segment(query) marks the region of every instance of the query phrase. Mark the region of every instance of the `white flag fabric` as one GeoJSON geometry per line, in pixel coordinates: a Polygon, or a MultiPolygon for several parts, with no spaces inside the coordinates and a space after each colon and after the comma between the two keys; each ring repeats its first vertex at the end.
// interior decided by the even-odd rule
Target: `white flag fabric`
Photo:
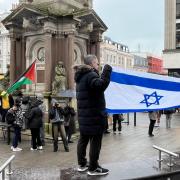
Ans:
{"type": "Polygon", "coordinates": [[[180,107],[180,78],[177,78],[159,75],[149,73],[139,72],[114,68],[111,75],[111,80],[109,85],[105,92],[105,95],[107,112],[112,114],[117,113],[140,112],[158,110],[162,109],[175,108],[180,107]]]}

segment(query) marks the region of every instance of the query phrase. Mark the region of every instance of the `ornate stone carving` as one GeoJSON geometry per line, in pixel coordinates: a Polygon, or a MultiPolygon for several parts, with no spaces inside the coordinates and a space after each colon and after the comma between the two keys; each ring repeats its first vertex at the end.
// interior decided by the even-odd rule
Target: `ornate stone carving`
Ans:
{"type": "Polygon", "coordinates": [[[37,54],[37,58],[40,62],[44,62],[45,60],[45,49],[46,48],[42,47],[38,50],[37,54]]]}
{"type": "Polygon", "coordinates": [[[6,74],[5,74],[3,79],[0,80],[0,90],[5,90],[9,87],[10,79],[10,65],[7,65],[7,70],[6,74]]]}
{"type": "Polygon", "coordinates": [[[53,83],[52,84],[52,94],[56,94],[60,91],[65,91],[67,87],[67,83],[66,72],[64,65],[62,61],[59,61],[56,67],[55,68],[55,79],[53,83]]]}
{"type": "Polygon", "coordinates": [[[36,31],[41,28],[41,25],[39,21],[36,17],[28,17],[30,18],[23,17],[23,22],[22,27],[27,31],[36,31]]]}

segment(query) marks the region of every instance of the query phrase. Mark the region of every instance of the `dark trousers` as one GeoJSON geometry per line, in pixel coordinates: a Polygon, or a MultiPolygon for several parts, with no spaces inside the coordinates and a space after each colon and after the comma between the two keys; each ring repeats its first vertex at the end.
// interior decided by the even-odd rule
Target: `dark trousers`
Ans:
{"type": "Polygon", "coordinates": [[[102,140],[103,135],[102,134],[98,135],[86,135],[80,134],[80,138],[78,142],[77,149],[78,164],[82,166],[85,166],[87,163],[86,154],[86,150],[88,143],[89,142],[90,142],[89,157],[89,170],[91,171],[95,170],[98,166],[99,155],[100,153],[101,148],[102,140]]]}
{"type": "Polygon", "coordinates": [[[18,142],[21,136],[21,128],[17,126],[18,127],[14,127],[14,135],[12,143],[12,145],[15,149],[18,145],[18,142]]]}
{"type": "Polygon", "coordinates": [[[5,118],[8,111],[8,109],[2,109],[1,112],[2,118],[2,122],[6,122],[6,119],[5,118]]]}
{"type": "Polygon", "coordinates": [[[108,122],[108,118],[106,118],[105,121],[105,125],[104,132],[107,132],[109,128],[108,122]]]}
{"type": "Polygon", "coordinates": [[[70,127],[69,126],[65,126],[66,137],[69,142],[71,139],[72,134],[70,130],[70,127]]]}
{"type": "Polygon", "coordinates": [[[68,143],[66,138],[66,134],[65,130],[64,125],[63,123],[52,123],[52,134],[54,142],[54,151],[55,149],[57,152],[58,147],[58,142],[59,132],[62,139],[64,146],[65,150],[66,150],[70,149],[68,147],[68,143]]]}
{"type": "Polygon", "coordinates": [[[45,144],[45,139],[44,126],[44,122],[41,128],[40,126],[40,137],[43,147],[45,144]]]}
{"type": "Polygon", "coordinates": [[[121,121],[120,119],[113,119],[113,131],[116,131],[116,126],[118,122],[118,131],[121,131],[122,128],[121,121]]]}
{"type": "Polygon", "coordinates": [[[152,135],[152,134],[156,120],[154,120],[150,119],[149,129],[148,133],[150,134],[148,135],[152,135]]]}
{"type": "Polygon", "coordinates": [[[31,128],[32,142],[32,147],[33,149],[37,149],[37,146],[42,146],[42,143],[40,137],[40,128],[31,128]]]}

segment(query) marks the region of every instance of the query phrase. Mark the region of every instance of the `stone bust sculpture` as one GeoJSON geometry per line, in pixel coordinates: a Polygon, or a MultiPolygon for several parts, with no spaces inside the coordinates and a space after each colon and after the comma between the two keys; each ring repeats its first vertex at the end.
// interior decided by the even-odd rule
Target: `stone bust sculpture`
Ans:
{"type": "Polygon", "coordinates": [[[53,83],[52,84],[52,92],[53,94],[57,94],[60,91],[65,91],[67,86],[66,71],[64,65],[62,61],[61,62],[60,60],[55,68],[55,78],[53,83]]]}

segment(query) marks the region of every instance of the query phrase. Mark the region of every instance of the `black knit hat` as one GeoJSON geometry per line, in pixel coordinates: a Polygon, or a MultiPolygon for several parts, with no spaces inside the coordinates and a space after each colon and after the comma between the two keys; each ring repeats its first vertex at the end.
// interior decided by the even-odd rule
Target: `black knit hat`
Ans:
{"type": "Polygon", "coordinates": [[[21,100],[22,99],[19,98],[15,99],[15,104],[16,106],[20,106],[21,104],[21,100]]]}

